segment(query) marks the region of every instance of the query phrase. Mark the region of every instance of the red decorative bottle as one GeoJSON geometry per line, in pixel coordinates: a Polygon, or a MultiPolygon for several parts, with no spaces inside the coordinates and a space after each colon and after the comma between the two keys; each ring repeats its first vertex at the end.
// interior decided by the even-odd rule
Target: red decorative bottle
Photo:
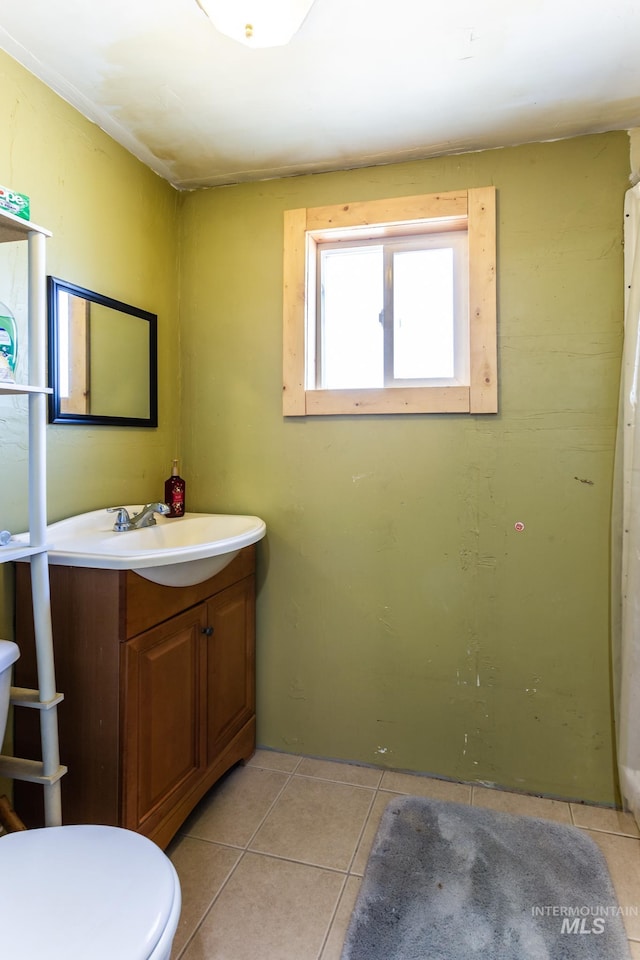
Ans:
{"type": "Polygon", "coordinates": [[[165,482],[165,486],[164,501],[171,510],[167,516],[175,518],[184,516],[185,510],[185,489],[186,485],[184,479],[179,476],[178,471],[178,460],[174,459],[172,463],[172,468],[171,475],[165,482]]]}

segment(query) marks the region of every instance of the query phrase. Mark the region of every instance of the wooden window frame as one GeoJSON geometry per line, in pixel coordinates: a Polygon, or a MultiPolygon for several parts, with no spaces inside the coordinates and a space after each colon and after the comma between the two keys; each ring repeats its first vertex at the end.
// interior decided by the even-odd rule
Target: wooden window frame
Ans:
{"type": "Polygon", "coordinates": [[[297,416],[360,414],[436,413],[490,414],[498,412],[496,258],[496,201],[495,186],[442,193],[290,210],[284,212],[283,338],[283,416],[297,416]],[[315,303],[315,247],[323,240],[402,236],[446,229],[467,231],[469,250],[469,314],[470,384],[466,386],[444,386],[384,387],[379,389],[311,390],[306,388],[307,297],[315,303]]]}

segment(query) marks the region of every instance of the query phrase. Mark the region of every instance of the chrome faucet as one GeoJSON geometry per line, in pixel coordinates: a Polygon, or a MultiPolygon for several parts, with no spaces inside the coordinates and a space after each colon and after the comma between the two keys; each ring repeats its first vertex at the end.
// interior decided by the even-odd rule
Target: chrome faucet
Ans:
{"type": "Polygon", "coordinates": [[[155,514],[165,515],[169,513],[170,509],[165,503],[154,502],[145,505],[138,513],[131,518],[126,507],[115,507],[107,508],[107,512],[117,512],[117,517],[113,529],[117,532],[124,532],[154,525],[156,524],[155,514]]]}

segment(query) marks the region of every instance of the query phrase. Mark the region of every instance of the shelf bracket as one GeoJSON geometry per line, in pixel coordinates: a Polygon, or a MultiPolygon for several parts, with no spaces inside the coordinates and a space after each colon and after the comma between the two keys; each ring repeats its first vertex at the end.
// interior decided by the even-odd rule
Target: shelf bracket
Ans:
{"type": "Polygon", "coordinates": [[[44,774],[44,766],[42,761],[37,761],[0,755],[0,775],[13,779],[37,783],[50,786],[56,784],[67,771],[67,766],[59,765],[55,772],[48,776],[44,774]]]}
{"type": "Polygon", "coordinates": [[[40,691],[28,688],[18,687],[12,686],[10,694],[10,704],[14,706],[21,706],[39,710],[48,710],[62,702],[64,699],[64,695],[60,693],[56,693],[52,699],[45,701],[40,700],[40,691]]]}

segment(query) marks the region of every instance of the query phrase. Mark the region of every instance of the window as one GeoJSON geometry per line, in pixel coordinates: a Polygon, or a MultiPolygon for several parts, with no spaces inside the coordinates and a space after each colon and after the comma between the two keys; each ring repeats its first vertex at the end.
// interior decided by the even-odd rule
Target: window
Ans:
{"type": "Polygon", "coordinates": [[[285,211],[284,284],[284,376],[283,411],[286,416],[357,413],[497,412],[495,257],[495,190],[491,187],[466,191],[289,211],[285,211]]]}
{"type": "Polygon", "coordinates": [[[308,311],[309,339],[307,384],[320,389],[340,389],[469,384],[468,356],[463,347],[468,341],[467,231],[454,231],[381,241],[350,241],[320,243],[316,245],[316,310],[308,311]],[[315,349],[310,345],[315,336],[315,349]]]}

